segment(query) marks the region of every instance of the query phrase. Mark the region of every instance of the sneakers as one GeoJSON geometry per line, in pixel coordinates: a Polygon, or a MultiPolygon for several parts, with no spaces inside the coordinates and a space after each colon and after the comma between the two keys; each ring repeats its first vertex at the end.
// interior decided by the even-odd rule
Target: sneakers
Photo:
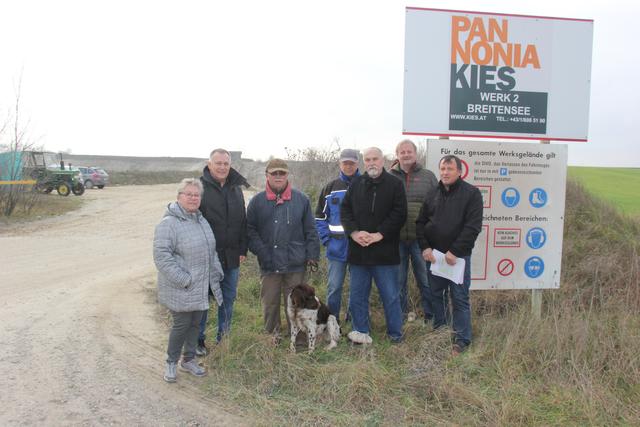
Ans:
{"type": "Polygon", "coordinates": [[[164,380],[167,382],[172,383],[176,382],[177,370],[177,363],[175,362],[167,362],[165,367],[164,380]]]}
{"type": "Polygon", "coordinates": [[[201,377],[206,375],[206,371],[197,363],[196,359],[192,359],[188,361],[182,360],[179,365],[181,370],[188,372],[195,376],[201,377]]]}
{"type": "Polygon", "coordinates": [[[350,331],[347,336],[350,341],[356,344],[372,344],[372,339],[369,334],[362,333],[357,331],[350,331]]]}
{"type": "MultiPolygon", "coordinates": [[[[181,361],[179,365],[180,369],[184,371],[188,372],[197,377],[201,377],[206,375],[206,371],[202,367],[198,365],[196,359],[193,359],[189,361],[181,361]]],[[[164,381],[171,383],[175,383],[177,378],[177,372],[178,362],[166,362],[164,376],[164,381]]]]}
{"type": "Polygon", "coordinates": [[[198,344],[197,344],[195,352],[197,356],[203,357],[207,355],[208,353],[208,349],[205,344],[205,340],[198,340],[198,344]]]}

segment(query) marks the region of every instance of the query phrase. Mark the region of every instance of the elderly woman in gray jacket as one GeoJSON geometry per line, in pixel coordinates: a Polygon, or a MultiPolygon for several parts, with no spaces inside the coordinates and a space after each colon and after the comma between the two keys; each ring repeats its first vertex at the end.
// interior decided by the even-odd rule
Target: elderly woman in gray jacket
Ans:
{"type": "Polygon", "coordinates": [[[195,355],[200,322],[209,305],[208,292],[210,288],[219,306],[223,301],[219,283],[223,277],[222,269],[216,251],[216,242],[210,226],[199,211],[201,196],[203,190],[201,182],[196,178],[182,180],[178,190],[177,201],[169,204],[161,221],[156,227],[155,232],[153,250],[154,261],[158,271],[158,300],[170,310],[173,318],[173,326],[170,332],[164,378],[167,382],[175,382],[178,362],[183,346],[182,359],[179,368],[196,376],[204,376],[207,372],[196,362],[195,355]]]}

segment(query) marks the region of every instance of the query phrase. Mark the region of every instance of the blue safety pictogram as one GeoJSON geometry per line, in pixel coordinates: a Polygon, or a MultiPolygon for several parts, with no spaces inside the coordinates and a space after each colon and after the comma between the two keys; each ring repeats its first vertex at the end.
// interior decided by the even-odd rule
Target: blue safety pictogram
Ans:
{"type": "Polygon", "coordinates": [[[547,194],[545,190],[541,188],[534,188],[529,195],[529,201],[531,205],[535,208],[540,208],[546,205],[548,199],[547,194]]]}
{"type": "Polygon", "coordinates": [[[531,278],[537,278],[543,274],[544,270],[544,262],[539,256],[535,256],[528,259],[527,260],[524,265],[524,271],[527,276],[531,278]]]}
{"type": "Polygon", "coordinates": [[[528,230],[526,235],[525,240],[528,246],[532,249],[539,249],[543,247],[546,242],[547,238],[545,231],[539,227],[535,227],[528,230]]]}
{"type": "Polygon", "coordinates": [[[519,203],[520,197],[518,190],[512,187],[510,187],[503,190],[501,198],[502,202],[505,206],[510,208],[515,206],[519,203]]]}

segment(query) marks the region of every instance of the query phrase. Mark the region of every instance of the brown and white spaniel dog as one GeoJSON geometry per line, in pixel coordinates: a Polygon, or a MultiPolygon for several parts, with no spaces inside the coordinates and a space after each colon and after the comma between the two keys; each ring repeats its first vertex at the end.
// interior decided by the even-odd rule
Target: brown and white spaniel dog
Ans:
{"type": "Polygon", "coordinates": [[[293,288],[292,292],[288,296],[287,305],[287,311],[291,324],[291,336],[290,351],[296,352],[296,337],[300,331],[306,332],[308,339],[308,350],[310,354],[314,351],[317,337],[324,333],[330,342],[326,349],[329,350],[336,347],[341,335],[339,326],[336,317],[330,313],[329,308],[317,298],[313,287],[305,284],[300,284],[293,288]]]}

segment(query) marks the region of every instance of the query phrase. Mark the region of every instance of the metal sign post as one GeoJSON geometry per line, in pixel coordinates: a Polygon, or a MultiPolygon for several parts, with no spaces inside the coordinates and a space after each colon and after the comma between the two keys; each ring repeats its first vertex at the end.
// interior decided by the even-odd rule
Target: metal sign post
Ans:
{"type": "MultiPolygon", "coordinates": [[[[541,320],[542,311],[543,289],[532,289],[531,294],[531,312],[536,320],[541,320]]],[[[550,140],[541,139],[540,142],[542,144],[549,144],[550,140]]]]}

